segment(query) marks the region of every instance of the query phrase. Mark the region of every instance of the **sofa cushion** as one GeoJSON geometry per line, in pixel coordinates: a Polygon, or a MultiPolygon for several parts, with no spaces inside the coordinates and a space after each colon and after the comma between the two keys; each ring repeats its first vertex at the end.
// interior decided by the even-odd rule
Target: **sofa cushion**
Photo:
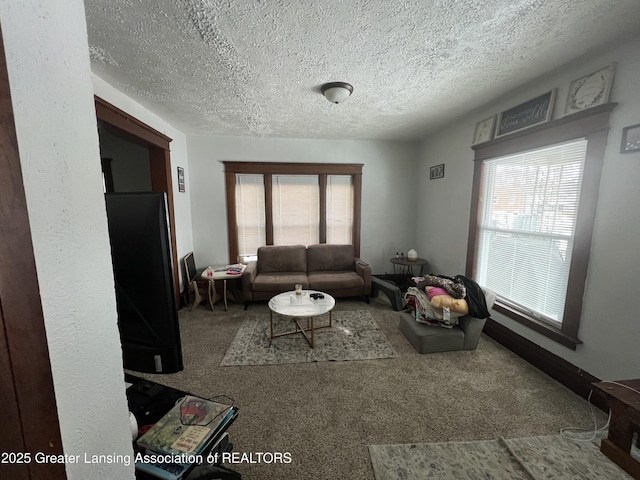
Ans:
{"type": "Polygon", "coordinates": [[[278,272],[307,272],[307,253],[305,245],[293,245],[291,246],[263,246],[258,249],[258,274],[278,272]]]}
{"type": "Polygon", "coordinates": [[[332,271],[355,271],[355,258],[353,245],[319,244],[311,245],[307,248],[307,272],[332,271]]]}
{"type": "Polygon", "coordinates": [[[363,278],[353,271],[321,271],[319,272],[309,272],[308,276],[309,286],[310,289],[322,291],[332,291],[357,288],[363,289],[364,283],[363,278]]]}
{"type": "Polygon", "coordinates": [[[280,292],[293,291],[295,284],[302,284],[303,289],[309,289],[309,282],[305,273],[293,272],[275,272],[273,273],[262,273],[258,274],[252,284],[252,289],[257,292],[280,292]]]}

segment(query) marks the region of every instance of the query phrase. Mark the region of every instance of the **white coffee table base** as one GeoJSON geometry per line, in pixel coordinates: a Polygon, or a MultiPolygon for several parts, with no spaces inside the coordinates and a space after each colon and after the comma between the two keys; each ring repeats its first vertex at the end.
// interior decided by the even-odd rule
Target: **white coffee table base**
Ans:
{"type": "Polygon", "coordinates": [[[290,297],[296,292],[287,292],[278,295],[272,298],[269,303],[270,313],[270,339],[288,335],[298,334],[302,334],[311,348],[314,348],[314,332],[321,329],[332,327],[332,310],[335,305],[335,299],[327,293],[306,290],[303,292],[304,296],[296,301],[291,302],[290,297]],[[293,318],[295,325],[295,329],[286,332],[274,333],[274,326],[273,317],[274,313],[293,318]],[[328,324],[316,326],[316,318],[329,312],[329,320],[328,324]],[[324,299],[313,300],[308,296],[313,293],[318,293],[324,295],[324,299]],[[306,327],[302,323],[306,318],[306,327]]]}

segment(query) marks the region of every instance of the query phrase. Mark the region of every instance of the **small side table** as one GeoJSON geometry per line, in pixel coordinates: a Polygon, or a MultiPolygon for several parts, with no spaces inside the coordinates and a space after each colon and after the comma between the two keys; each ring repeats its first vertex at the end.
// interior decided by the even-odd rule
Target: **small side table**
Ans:
{"type": "Polygon", "coordinates": [[[610,382],[599,382],[592,384],[595,389],[605,394],[611,414],[608,437],[602,440],[600,451],[635,479],[640,479],[640,462],[631,456],[631,450],[634,432],[640,433],[640,385],[640,379],[618,381],[614,383],[610,382]]]}
{"type": "Polygon", "coordinates": [[[209,301],[212,311],[214,303],[219,299],[219,297],[215,288],[215,280],[223,280],[223,300],[226,312],[228,310],[227,299],[227,279],[240,279],[243,273],[235,274],[229,274],[226,269],[223,271],[215,271],[226,267],[220,266],[218,267],[209,267],[203,271],[202,278],[209,281],[209,286],[208,291],[209,301]]]}
{"type": "Polygon", "coordinates": [[[402,259],[393,257],[390,260],[394,267],[394,274],[396,274],[396,266],[398,266],[400,270],[400,274],[407,274],[414,275],[413,268],[415,266],[420,266],[420,275],[423,275],[424,266],[428,263],[426,259],[418,258],[414,260],[409,260],[406,258],[402,259]]]}

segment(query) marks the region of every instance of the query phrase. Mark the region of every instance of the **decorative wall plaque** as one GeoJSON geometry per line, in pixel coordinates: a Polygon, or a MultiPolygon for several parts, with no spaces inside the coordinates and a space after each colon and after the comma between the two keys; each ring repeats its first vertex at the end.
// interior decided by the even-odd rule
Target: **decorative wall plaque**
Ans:
{"type": "Polygon", "coordinates": [[[573,113],[603,104],[608,101],[611,88],[616,64],[614,63],[610,65],[571,82],[564,112],[565,115],[573,113]]]}
{"type": "Polygon", "coordinates": [[[499,115],[496,138],[542,123],[548,122],[551,118],[556,95],[556,88],[535,98],[503,112],[499,115]]]}

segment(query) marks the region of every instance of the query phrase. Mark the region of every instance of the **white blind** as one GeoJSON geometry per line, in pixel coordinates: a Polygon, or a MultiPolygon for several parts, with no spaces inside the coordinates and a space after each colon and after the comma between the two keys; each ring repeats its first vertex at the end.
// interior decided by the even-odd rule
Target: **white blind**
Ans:
{"type": "Polygon", "coordinates": [[[318,175],[272,175],[273,189],[272,195],[273,203],[273,225],[274,245],[293,245],[298,244],[309,245],[319,243],[319,190],[318,175]]]}
{"type": "Polygon", "coordinates": [[[257,248],[266,244],[265,216],[265,200],[263,176],[259,174],[236,174],[236,215],[238,230],[238,238],[239,256],[242,257],[250,255],[257,255],[257,248]]]}
{"type": "Polygon", "coordinates": [[[353,214],[353,194],[352,177],[343,175],[327,175],[327,193],[326,243],[331,244],[352,244],[353,214]]]}
{"type": "Polygon", "coordinates": [[[484,161],[480,198],[478,234],[478,253],[476,257],[477,282],[495,291],[501,301],[538,318],[556,323],[562,323],[572,251],[587,142],[583,139],[567,143],[484,161]]]}

